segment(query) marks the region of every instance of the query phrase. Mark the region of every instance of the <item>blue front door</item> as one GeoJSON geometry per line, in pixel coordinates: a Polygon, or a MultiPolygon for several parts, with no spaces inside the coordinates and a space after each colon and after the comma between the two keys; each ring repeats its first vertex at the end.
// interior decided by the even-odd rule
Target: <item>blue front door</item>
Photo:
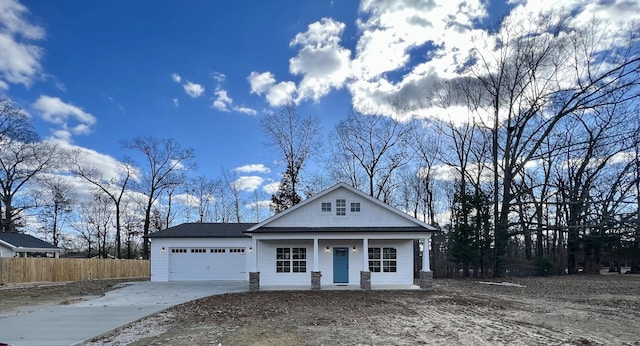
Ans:
{"type": "Polygon", "coordinates": [[[333,266],[333,283],[349,283],[349,267],[348,269],[349,261],[349,252],[347,247],[334,247],[333,266]]]}

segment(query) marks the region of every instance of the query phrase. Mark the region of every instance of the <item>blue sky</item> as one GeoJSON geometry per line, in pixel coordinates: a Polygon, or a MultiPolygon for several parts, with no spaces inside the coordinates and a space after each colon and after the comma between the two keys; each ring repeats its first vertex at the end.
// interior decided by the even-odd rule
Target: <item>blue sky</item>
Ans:
{"type": "Polygon", "coordinates": [[[230,170],[245,166],[235,172],[247,178],[246,193],[256,189],[269,192],[268,185],[279,180],[278,152],[264,145],[266,139],[260,127],[260,118],[286,101],[297,102],[301,114],[317,116],[321,121],[325,141],[336,122],[344,118],[351,108],[389,113],[389,99],[398,98],[419,101],[424,90],[441,80],[452,78],[470,50],[499,30],[498,22],[504,17],[523,18],[539,11],[563,7],[574,9],[575,20],[596,16],[618,23],[638,17],[638,3],[626,1],[521,1],[515,0],[421,1],[417,0],[361,1],[220,1],[188,0],[182,1],[134,0],[94,1],[0,0],[0,94],[12,99],[32,117],[41,136],[55,140],[65,146],[86,148],[116,160],[126,156],[119,141],[139,135],[174,138],[184,147],[194,148],[199,169],[195,174],[218,177],[222,168],[230,170]]]}

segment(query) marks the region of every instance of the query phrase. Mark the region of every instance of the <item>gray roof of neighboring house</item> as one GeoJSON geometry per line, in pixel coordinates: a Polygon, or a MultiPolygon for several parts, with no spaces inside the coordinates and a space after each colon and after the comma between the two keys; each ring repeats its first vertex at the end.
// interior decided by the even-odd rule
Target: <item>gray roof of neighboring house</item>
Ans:
{"type": "Polygon", "coordinates": [[[180,225],[174,226],[148,235],[147,238],[242,238],[249,237],[243,233],[257,223],[185,223],[180,225]]]}
{"type": "Polygon", "coordinates": [[[26,234],[16,233],[0,232],[0,241],[6,243],[15,248],[42,249],[59,250],[59,248],[47,242],[30,235],[26,234]]]}

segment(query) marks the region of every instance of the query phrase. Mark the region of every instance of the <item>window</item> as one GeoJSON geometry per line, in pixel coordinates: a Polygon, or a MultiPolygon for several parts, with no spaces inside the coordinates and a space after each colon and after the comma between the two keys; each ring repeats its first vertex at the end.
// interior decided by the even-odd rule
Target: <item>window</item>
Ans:
{"type": "Polygon", "coordinates": [[[368,250],[369,264],[369,271],[372,272],[380,272],[381,270],[380,260],[381,258],[381,249],[379,248],[369,248],[368,250]]]}
{"type": "Polygon", "coordinates": [[[324,212],[331,212],[331,203],[329,202],[323,202],[321,206],[321,211],[324,212]]]}
{"type": "Polygon", "coordinates": [[[288,272],[301,273],[306,272],[306,248],[276,248],[276,272],[281,273],[290,273],[288,272]]]}
{"type": "Polygon", "coordinates": [[[172,248],[171,251],[171,253],[186,253],[187,251],[186,249],[182,248],[172,248]]]}
{"type": "Polygon", "coordinates": [[[212,250],[211,248],[211,253],[225,253],[226,251],[226,249],[222,248],[213,248],[212,250]]]}
{"type": "Polygon", "coordinates": [[[355,203],[351,203],[351,206],[350,211],[353,212],[360,212],[360,203],[358,202],[353,202],[355,203]]]}
{"type": "Polygon", "coordinates": [[[343,216],[341,215],[346,215],[346,201],[343,199],[337,199],[336,202],[336,215],[343,216]]]}
{"type": "Polygon", "coordinates": [[[229,251],[231,253],[244,253],[245,251],[245,249],[243,248],[230,248],[229,251]]]}
{"type": "Polygon", "coordinates": [[[197,249],[193,248],[195,249],[191,249],[191,253],[205,253],[207,252],[206,249],[197,249]]]}
{"type": "Polygon", "coordinates": [[[369,272],[397,272],[397,250],[394,248],[368,248],[369,268],[369,272]]]}

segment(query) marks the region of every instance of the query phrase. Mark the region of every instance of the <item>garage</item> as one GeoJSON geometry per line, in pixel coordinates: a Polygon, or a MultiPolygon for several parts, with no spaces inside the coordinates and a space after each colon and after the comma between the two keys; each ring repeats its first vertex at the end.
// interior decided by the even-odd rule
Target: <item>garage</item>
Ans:
{"type": "Polygon", "coordinates": [[[169,266],[168,281],[199,280],[244,280],[246,275],[245,264],[246,263],[245,248],[231,247],[217,247],[213,248],[173,248],[169,249],[169,266]]]}
{"type": "Polygon", "coordinates": [[[185,223],[152,234],[148,236],[151,242],[151,281],[163,281],[248,280],[247,259],[252,253],[252,239],[243,233],[256,223],[250,223],[230,224],[226,223],[185,223]]]}

